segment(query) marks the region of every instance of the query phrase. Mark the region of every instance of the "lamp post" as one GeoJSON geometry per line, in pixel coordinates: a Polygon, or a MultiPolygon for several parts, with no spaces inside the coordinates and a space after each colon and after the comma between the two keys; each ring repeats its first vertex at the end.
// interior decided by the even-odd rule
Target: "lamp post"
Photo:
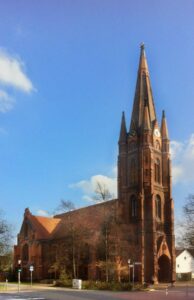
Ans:
{"type": "Polygon", "coordinates": [[[18,292],[20,292],[20,274],[22,269],[21,268],[21,261],[19,258],[18,263],[18,292]]]}
{"type": "Polygon", "coordinates": [[[131,260],[129,259],[128,260],[129,273],[129,285],[131,281],[130,278],[130,269],[131,265],[130,264],[131,260]]]}

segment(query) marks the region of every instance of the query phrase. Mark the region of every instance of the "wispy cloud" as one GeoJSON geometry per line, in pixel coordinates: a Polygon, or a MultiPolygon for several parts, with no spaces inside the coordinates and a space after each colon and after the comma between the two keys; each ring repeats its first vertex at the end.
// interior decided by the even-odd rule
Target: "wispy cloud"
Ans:
{"type": "Polygon", "coordinates": [[[6,52],[2,50],[0,50],[0,83],[6,85],[16,88],[28,93],[30,92],[34,89],[33,85],[31,81],[25,73],[24,67],[25,67],[24,63],[19,59],[15,57],[10,55],[6,52]]]}
{"type": "Polygon", "coordinates": [[[194,133],[192,134],[191,134],[190,138],[184,142],[172,141],[171,144],[171,148],[172,162],[173,162],[172,166],[173,184],[182,183],[194,183],[194,171],[193,173],[194,167],[194,133]]]}
{"type": "Polygon", "coordinates": [[[70,188],[73,188],[82,190],[83,194],[83,195],[82,199],[86,201],[93,201],[96,188],[97,188],[97,184],[99,183],[107,188],[109,192],[114,196],[112,197],[117,197],[117,184],[116,169],[114,168],[112,173],[114,174],[111,176],[102,175],[100,174],[91,176],[89,179],[80,181],[76,183],[70,185],[70,188]]]}
{"type": "Polygon", "coordinates": [[[27,75],[25,69],[25,65],[23,61],[17,57],[14,56],[9,54],[4,50],[0,49],[0,88],[1,86],[0,93],[0,111],[1,113],[5,113],[11,110],[14,106],[16,102],[14,98],[10,95],[10,88],[22,91],[23,92],[28,94],[35,90],[35,89],[31,81],[27,75]],[[7,89],[8,87],[9,89],[9,95],[7,91],[7,89]]]}
{"type": "Polygon", "coordinates": [[[51,217],[51,215],[49,214],[50,213],[45,210],[39,209],[38,211],[37,209],[36,215],[41,216],[47,217],[51,217]]]}
{"type": "Polygon", "coordinates": [[[2,90],[0,90],[0,112],[5,113],[10,110],[13,109],[15,102],[15,100],[4,91],[2,90]]]}

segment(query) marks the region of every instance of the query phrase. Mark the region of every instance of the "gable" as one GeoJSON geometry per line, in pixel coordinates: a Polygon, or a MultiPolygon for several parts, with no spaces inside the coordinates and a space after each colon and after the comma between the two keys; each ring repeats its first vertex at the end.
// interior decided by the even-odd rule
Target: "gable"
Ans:
{"type": "Polygon", "coordinates": [[[23,239],[30,239],[28,240],[37,239],[49,239],[51,236],[53,232],[57,227],[61,220],[60,218],[52,218],[47,217],[35,216],[30,213],[29,208],[25,210],[24,218],[19,235],[20,240],[23,239]]]}

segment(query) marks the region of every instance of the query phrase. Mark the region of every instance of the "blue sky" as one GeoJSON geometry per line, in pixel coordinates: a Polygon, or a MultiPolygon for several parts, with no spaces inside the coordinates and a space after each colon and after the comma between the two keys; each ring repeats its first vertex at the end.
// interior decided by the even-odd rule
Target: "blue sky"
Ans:
{"type": "Polygon", "coordinates": [[[1,208],[10,222],[14,225],[17,233],[20,226],[24,210],[28,206],[33,213],[52,213],[62,199],[73,200],[77,206],[92,204],[88,200],[91,196],[97,179],[104,180],[115,194],[117,146],[120,125],[121,113],[124,109],[129,124],[136,80],[139,55],[139,46],[142,41],[146,44],[146,50],[157,114],[160,122],[162,109],[165,109],[172,143],[173,169],[174,179],[173,190],[176,216],[180,216],[181,208],[187,195],[194,192],[194,30],[194,1],[174,0],[170,1],[138,0],[134,1],[130,0],[73,0],[14,1],[9,0],[0,2],[0,180],[1,184],[0,193],[1,208]]]}

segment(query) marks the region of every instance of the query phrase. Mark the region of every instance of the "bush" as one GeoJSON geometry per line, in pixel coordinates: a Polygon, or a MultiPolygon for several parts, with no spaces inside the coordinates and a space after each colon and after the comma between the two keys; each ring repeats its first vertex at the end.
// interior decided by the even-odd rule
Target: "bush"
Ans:
{"type": "Polygon", "coordinates": [[[127,283],[112,282],[108,282],[92,281],[83,281],[82,284],[82,288],[85,289],[102,290],[120,291],[130,291],[132,288],[131,284],[127,283]]]}
{"type": "Polygon", "coordinates": [[[58,280],[56,280],[55,286],[64,287],[72,287],[72,279],[70,279],[67,275],[65,271],[61,271],[60,275],[58,280]]]}
{"type": "Polygon", "coordinates": [[[177,274],[177,280],[180,281],[190,281],[192,278],[191,272],[187,273],[181,273],[177,274]]]}

